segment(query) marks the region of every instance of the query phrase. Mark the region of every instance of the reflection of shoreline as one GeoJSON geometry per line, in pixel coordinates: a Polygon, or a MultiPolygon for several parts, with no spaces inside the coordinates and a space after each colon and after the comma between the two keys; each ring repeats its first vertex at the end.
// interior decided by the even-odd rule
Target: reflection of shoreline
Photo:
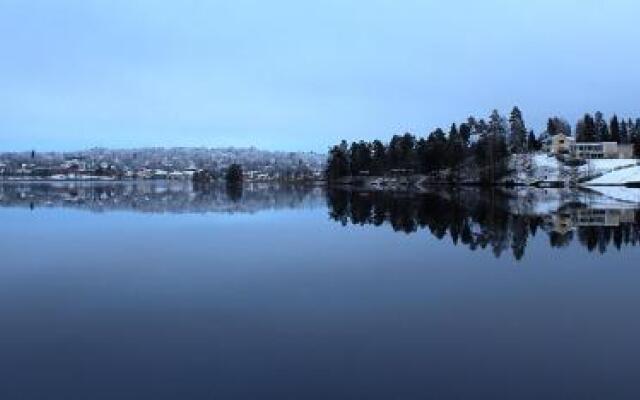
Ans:
{"type": "Polygon", "coordinates": [[[398,195],[388,192],[359,192],[332,190],[328,192],[330,217],[343,225],[353,224],[358,225],[391,226],[394,231],[410,233],[426,230],[439,239],[450,238],[453,244],[466,246],[471,250],[490,248],[497,257],[510,249],[516,259],[522,259],[529,239],[541,231],[548,234],[550,247],[564,247],[575,239],[590,251],[597,249],[602,253],[610,246],[635,245],[640,242],[640,212],[626,204],[605,200],[592,193],[552,190],[513,191],[462,188],[452,189],[435,189],[431,192],[398,195]]]}
{"type": "Polygon", "coordinates": [[[0,183],[0,207],[43,208],[55,208],[59,207],[81,209],[97,212],[119,211],[129,211],[151,213],[252,213],[264,210],[320,207],[325,205],[323,189],[308,186],[279,184],[247,184],[242,187],[231,190],[223,185],[194,185],[187,181],[152,181],[92,182],[22,182],[0,183]]]}

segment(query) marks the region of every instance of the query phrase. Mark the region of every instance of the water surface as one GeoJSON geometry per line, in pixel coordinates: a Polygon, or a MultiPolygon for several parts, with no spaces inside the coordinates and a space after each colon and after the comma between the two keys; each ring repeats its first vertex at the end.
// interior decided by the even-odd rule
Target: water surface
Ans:
{"type": "Polygon", "coordinates": [[[618,399],[637,398],[640,391],[639,342],[640,224],[635,204],[589,192],[437,190],[421,194],[358,193],[307,187],[246,187],[238,193],[222,187],[195,188],[184,183],[0,184],[0,317],[3,322],[0,334],[0,397],[4,399],[322,399],[597,398],[618,399]]]}

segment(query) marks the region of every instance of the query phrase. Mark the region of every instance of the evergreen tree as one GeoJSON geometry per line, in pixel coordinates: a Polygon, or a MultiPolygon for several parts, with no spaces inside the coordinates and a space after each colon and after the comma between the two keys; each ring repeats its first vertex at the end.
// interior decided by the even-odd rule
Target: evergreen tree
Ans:
{"type": "Polygon", "coordinates": [[[414,169],[416,165],[416,161],[415,152],[416,141],[415,136],[409,133],[405,133],[402,137],[400,143],[400,147],[401,151],[400,155],[401,161],[401,167],[405,169],[414,169]]]}
{"type": "Polygon", "coordinates": [[[557,134],[558,133],[557,128],[557,126],[554,121],[553,118],[549,118],[547,122],[547,133],[549,136],[553,136],[557,134]]]}
{"type": "Polygon", "coordinates": [[[225,177],[227,184],[241,184],[243,180],[243,170],[241,165],[234,163],[229,166],[225,177]]]}
{"type": "Polygon", "coordinates": [[[481,119],[477,122],[476,127],[476,133],[481,135],[482,134],[486,133],[488,130],[488,125],[484,119],[481,119]]]}
{"type": "Polygon", "coordinates": [[[576,127],[576,141],[583,142],[585,141],[585,122],[584,118],[577,120],[576,127]]]}
{"type": "Polygon", "coordinates": [[[455,123],[451,126],[447,142],[447,150],[445,154],[446,160],[448,162],[448,166],[457,174],[459,171],[460,166],[464,159],[465,155],[465,148],[463,140],[459,132],[455,123]]]}
{"type": "Polygon", "coordinates": [[[528,135],[527,144],[529,153],[530,152],[534,152],[539,150],[540,146],[538,141],[533,130],[530,130],[528,135]]]}
{"type": "Polygon", "coordinates": [[[594,141],[605,142],[611,140],[609,131],[608,126],[604,118],[603,114],[598,110],[595,114],[595,118],[594,122],[596,131],[596,133],[594,141]]]}
{"type": "Polygon", "coordinates": [[[509,121],[510,127],[510,143],[512,152],[517,153],[522,153],[526,151],[527,130],[526,129],[522,114],[518,107],[514,107],[511,113],[509,121]]]}
{"type": "Polygon", "coordinates": [[[634,149],[635,157],[640,157],[640,118],[638,118],[635,123],[634,126],[632,136],[632,142],[634,146],[634,149]]]}
{"type": "Polygon", "coordinates": [[[427,139],[421,138],[416,142],[416,162],[419,173],[424,174],[431,172],[429,168],[430,163],[429,156],[429,151],[427,139]]]}
{"type": "Polygon", "coordinates": [[[329,181],[334,181],[350,175],[351,173],[349,158],[347,151],[347,143],[343,140],[340,145],[335,146],[330,150],[326,170],[326,176],[329,181]]]}
{"type": "Polygon", "coordinates": [[[362,173],[370,173],[371,165],[372,161],[371,156],[371,149],[369,144],[363,141],[357,143],[353,142],[350,149],[350,155],[351,169],[352,175],[359,175],[362,173]]]}
{"type": "Polygon", "coordinates": [[[620,143],[624,144],[628,144],[629,142],[629,130],[627,120],[623,119],[620,124],[620,143]]]}
{"type": "Polygon", "coordinates": [[[596,127],[594,119],[591,115],[586,113],[582,120],[578,122],[576,133],[576,140],[579,142],[595,142],[597,135],[596,131],[596,127]]]}
{"type": "Polygon", "coordinates": [[[509,155],[506,140],[505,133],[506,133],[504,120],[495,109],[490,116],[487,132],[481,138],[476,149],[476,157],[481,171],[481,179],[486,182],[492,184],[506,172],[506,161],[509,155]]]}
{"type": "Polygon", "coordinates": [[[426,156],[425,169],[429,172],[442,169],[446,165],[446,161],[445,157],[447,142],[446,136],[444,132],[441,128],[436,128],[428,137],[426,145],[426,156]]]}
{"type": "Polygon", "coordinates": [[[621,138],[620,133],[620,126],[619,121],[617,115],[616,116],[615,113],[610,122],[609,137],[610,140],[614,142],[619,143],[621,138]]]}
{"type": "Polygon", "coordinates": [[[394,135],[391,140],[389,144],[387,149],[387,153],[388,167],[391,169],[397,169],[402,167],[402,151],[403,153],[401,142],[402,138],[398,135],[394,135]]]}
{"type": "Polygon", "coordinates": [[[465,147],[465,148],[469,146],[472,129],[469,123],[462,123],[460,126],[459,133],[465,147]]]}
{"type": "Polygon", "coordinates": [[[557,116],[548,119],[547,124],[547,136],[551,136],[562,133],[563,134],[569,136],[572,134],[571,129],[571,125],[564,119],[557,116]]]}
{"type": "Polygon", "coordinates": [[[385,158],[386,154],[386,149],[383,143],[379,140],[374,140],[372,144],[372,152],[371,171],[372,175],[381,175],[384,173],[386,166],[386,162],[385,158]]]}

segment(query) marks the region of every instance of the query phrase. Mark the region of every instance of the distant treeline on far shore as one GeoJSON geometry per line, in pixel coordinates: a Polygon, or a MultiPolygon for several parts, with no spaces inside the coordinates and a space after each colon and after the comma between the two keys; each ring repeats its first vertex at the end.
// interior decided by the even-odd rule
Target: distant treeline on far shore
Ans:
{"type": "MultiPolygon", "coordinates": [[[[452,123],[447,133],[439,127],[425,137],[418,137],[414,134],[394,135],[387,144],[379,140],[354,142],[350,144],[344,141],[332,147],[329,152],[326,173],[329,181],[339,181],[345,177],[362,176],[380,176],[396,173],[429,175],[446,174],[452,181],[473,173],[481,182],[492,183],[504,176],[507,171],[507,161],[512,154],[532,153],[541,150],[545,141],[553,135],[562,134],[573,136],[574,132],[570,123],[559,117],[549,117],[546,130],[540,136],[527,128],[522,113],[518,107],[514,107],[508,118],[501,116],[497,110],[493,111],[487,120],[470,117],[461,124],[452,123]]],[[[575,130],[576,142],[613,142],[633,144],[636,157],[640,154],[640,119],[620,119],[615,115],[608,121],[600,111],[593,115],[587,114],[576,123],[575,130]]]]}

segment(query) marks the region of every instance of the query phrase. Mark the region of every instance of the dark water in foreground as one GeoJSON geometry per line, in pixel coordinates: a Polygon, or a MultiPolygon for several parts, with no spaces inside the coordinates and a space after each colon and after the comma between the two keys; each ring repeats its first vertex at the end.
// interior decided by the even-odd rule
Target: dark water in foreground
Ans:
{"type": "Polygon", "coordinates": [[[501,193],[470,190],[436,192],[412,196],[355,193],[296,187],[251,187],[239,192],[158,182],[141,184],[0,184],[0,399],[338,399],[637,399],[640,394],[640,325],[640,215],[634,204],[593,193],[543,192],[501,193]]]}

